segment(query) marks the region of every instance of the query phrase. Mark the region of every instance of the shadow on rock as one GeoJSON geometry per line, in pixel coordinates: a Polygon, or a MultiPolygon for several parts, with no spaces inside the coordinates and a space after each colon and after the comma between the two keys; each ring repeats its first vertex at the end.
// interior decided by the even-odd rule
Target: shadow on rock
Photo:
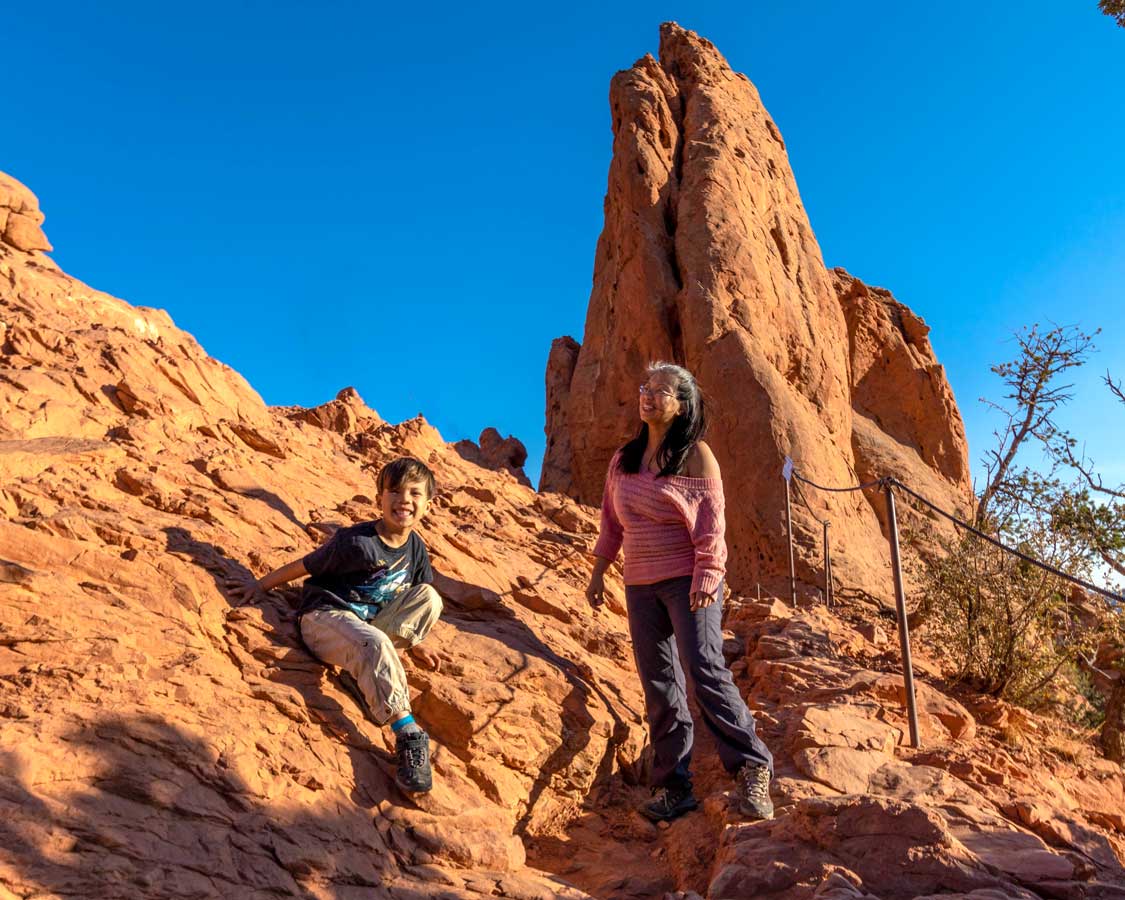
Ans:
{"type": "MultiPolygon", "coordinates": [[[[536,658],[555,668],[566,680],[570,689],[561,704],[564,730],[560,744],[543,762],[528,796],[526,807],[516,825],[515,834],[525,837],[537,803],[555,775],[566,770],[589,744],[594,720],[588,709],[596,697],[614,720],[614,731],[597,766],[594,785],[602,784],[612,775],[617,745],[626,742],[630,729],[589,668],[563,656],[550,647],[510,609],[502,601],[502,595],[487,588],[435,572],[435,585],[446,601],[445,620],[459,630],[497,640],[522,655],[536,658]]],[[[497,710],[481,727],[485,727],[497,714],[497,710]]]]}
{"type": "Polygon", "coordinates": [[[103,898],[224,897],[255,898],[286,896],[336,898],[369,897],[420,898],[435,895],[420,884],[414,889],[401,867],[411,862],[405,839],[390,836],[395,827],[384,821],[373,824],[370,811],[325,799],[308,805],[275,806],[249,786],[241,771],[248,761],[228,758],[215,742],[155,716],[110,716],[78,725],[62,737],[75,757],[70,780],[35,783],[35,761],[8,748],[0,751],[0,853],[2,882],[18,896],[42,895],[103,898]]]}
{"type": "MultiPolygon", "coordinates": [[[[260,611],[260,618],[249,608],[233,604],[225,619],[226,639],[236,644],[250,659],[232,650],[232,657],[242,670],[244,678],[259,678],[268,684],[282,685],[298,692],[309,717],[329,739],[342,742],[351,758],[355,784],[351,798],[358,806],[370,808],[385,800],[396,762],[392,754],[374,744],[357,726],[357,720],[373,721],[364,701],[349,679],[319,661],[304,644],[298,632],[294,610],[295,591],[273,592],[267,601],[255,607],[260,611]],[[326,676],[358,707],[351,712],[321,689],[326,676]],[[383,774],[382,790],[375,791],[362,776],[373,762],[383,774]]],[[[167,528],[168,551],[187,555],[213,578],[217,589],[230,602],[224,583],[228,577],[253,576],[245,566],[227,556],[223,548],[195,538],[184,528],[167,528]]],[[[260,692],[263,698],[272,701],[287,718],[294,718],[285,698],[272,696],[267,686],[260,692]]]]}

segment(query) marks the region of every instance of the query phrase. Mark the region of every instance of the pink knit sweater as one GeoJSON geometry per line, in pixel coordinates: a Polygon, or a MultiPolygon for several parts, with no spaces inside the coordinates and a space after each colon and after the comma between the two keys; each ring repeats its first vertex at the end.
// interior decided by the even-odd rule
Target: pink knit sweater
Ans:
{"type": "Polygon", "coordinates": [[[686,575],[692,575],[691,591],[715,592],[724,576],[727,553],[724,537],[724,500],[721,479],[681,476],[660,477],[646,470],[634,475],[620,473],[616,454],[609,467],[602,504],[600,534],[593,554],[613,561],[624,544],[624,580],[626,584],[649,584],[666,579],[686,575]]]}

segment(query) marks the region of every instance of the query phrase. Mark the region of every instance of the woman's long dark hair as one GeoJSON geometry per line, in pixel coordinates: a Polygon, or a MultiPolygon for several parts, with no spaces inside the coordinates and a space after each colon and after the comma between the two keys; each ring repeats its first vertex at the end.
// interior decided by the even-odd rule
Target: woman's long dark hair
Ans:
{"type": "MultiPolygon", "coordinates": [[[[660,466],[659,475],[663,477],[682,474],[691,450],[703,436],[706,429],[705,401],[693,375],[685,368],[670,363],[657,361],[646,367],[646,379],[651,379],[655,375],[663,375],[671,380],[675,395],[680,404],[680,411],[674,419],[657,451],[656,458],[660,466]]],[[[648,441],[648,425],[643,422],[637,436],[623,446],[620,451],[619,468],[623,473],[634,474],[639,473],[648,441]]]]}

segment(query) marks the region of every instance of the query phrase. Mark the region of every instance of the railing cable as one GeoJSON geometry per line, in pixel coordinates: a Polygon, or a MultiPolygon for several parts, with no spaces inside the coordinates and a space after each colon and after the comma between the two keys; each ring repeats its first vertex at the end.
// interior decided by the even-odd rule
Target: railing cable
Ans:
{"type": "Polygon", "coordinates": [[[1125,597],[1099,587],[1086,580],[1074,576],[1005,544],[952,514],[942,509],[898,480],[890,476],[889,483],[903,491],[934,512],[946,518],[967,531],[1006,552],[1024,561],[1065,580],[1119,603],[1125,603],[1125,597]]]}

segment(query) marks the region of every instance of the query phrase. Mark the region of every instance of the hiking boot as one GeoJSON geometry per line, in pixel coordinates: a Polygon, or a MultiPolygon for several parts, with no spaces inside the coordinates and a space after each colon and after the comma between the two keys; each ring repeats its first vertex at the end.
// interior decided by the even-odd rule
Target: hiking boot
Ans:
{"type": "Polygon", "coordinates": [[[432,784],[429,738],[426,732],[422,730],[400,734],[396,739],[396,750],[398,762],[396,773],[396,783],[401,790],[407,793],[424,793],[430,791],[432,784]]]}
{"type": "Polygon", "coordinates": [[[692,792],[692,787],[688,786],[669,788],[662,788],[654,791],[655,798],[639,807],[639,812],[648,819],[655,822],[672,820],[698,807],[698,803],[692,792]]]}
{"type": "Polygon", "coordinates": [[[737,783],[736,792],[738,810],[751,819],[773,819],[774,809],[769,792],[771,774],[768,766],[746,763],[738,772],[736,778],[737,783]]]}

